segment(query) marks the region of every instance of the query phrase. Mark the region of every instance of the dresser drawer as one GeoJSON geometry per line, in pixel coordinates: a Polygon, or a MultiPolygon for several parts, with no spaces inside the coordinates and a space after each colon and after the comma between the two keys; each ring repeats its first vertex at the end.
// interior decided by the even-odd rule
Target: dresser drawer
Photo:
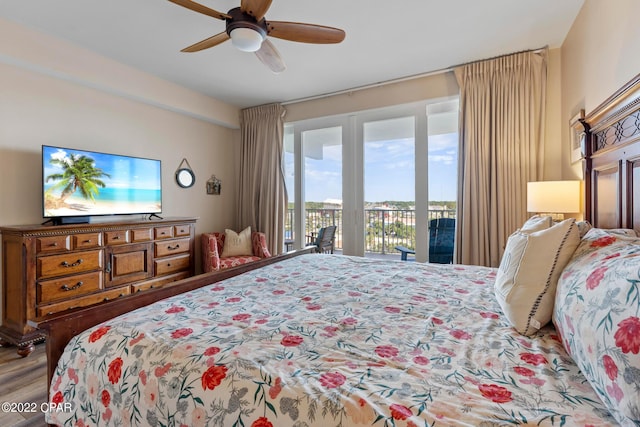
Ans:
{"type": "Polygon", "coordinates": [[[154,253],[156,257],[162,257],[176,254],[180,253],[189,252],[190,248],[190,241],[189,237],[184,239],[180,239],[168,241],[156,242],[154,245],[155,249],[154,253]]]}
{"type": "Polygon", "coordinates": [[[54,277],[101,269],[103,264],[102,261],[102,250],[96,250],[56,255],[44,256],[37,258],[36,262],[37,266],[36,278],[41,278],[54,277]]]}
{"type": "Polygon", "coordinates": [[[107,231],[103,234],[105,234],[105,244],[113,246],[113,245],[117,245],[129,243],[129,230],[117,230],[115,231],[107,231]]]}
{"type": "Polygon", "coordinates": [[[165,227],[156,227],[154,230],[155,239],[162,239],[173,238],[174,236],[174,227],[172,226],[167,226],[165,227]]]}
{"type": "Polygon", "coordinates": [[[153,233],[151,228],[145,228],[143,229],[135,229],[131,230],[132,242],[142,242],[151,241],[153,237],[153,233]]]}
{"type": "Polygon", "coordinates": [[[186,224],[187,225],[179,225],[175,226],[175,236],[177,237],[186,236],[190,236],[191,232],[191,228],[190,225],[186,224]]]}
{"type": "Polygon", "coordinates": [[[190,254],[181,255],[160,259],[154,261],[155,271],[156,276],[165,275],[189,269],[190,265],[190,254]]]}
{"type": "Polygon", "coordinates": [[[99,292],[91,295],[57,303],[37,307],[37,316],[40,317],[79,307],[83,307],[98,303],[112,300],[129,295],[130,291],[129,286],[125,286],[120,288],[99,292]]]}
{"type": "Polygon", "coordinates": [[[51,302],[73,298],[98,291],[102,288],[102,272],[97,271],[91,273],[79,274],[63,278],[41,281],[37,283],[37,296],[39,304],[46,304],[51,302]]]}
{"type": "Polygon", "coordinates": [[[135,293],[151,289],[156,289],[165,287],[173,282],[186,278],[190,276],[190,272],[184,271],[186,272],[181,272],[146,281],[132,285],[132,293],[135,293]]]}
{"type": "Polygon", "coordinates": [[[94,233],[87,233],[77,234],[72,236],[73,244],[74,249],[88,249],[100,247],[102,246],[102,233],[98,232],[94,233]]]}
{"type": "Polygon", "coordinates": [[[70,240],[70,235],[62,235],[60,236],[56,236],[40,237],[36,239],[36,249],[37,253],[47,253],[54,252],[67,251],[71,249],[70,240]]]}

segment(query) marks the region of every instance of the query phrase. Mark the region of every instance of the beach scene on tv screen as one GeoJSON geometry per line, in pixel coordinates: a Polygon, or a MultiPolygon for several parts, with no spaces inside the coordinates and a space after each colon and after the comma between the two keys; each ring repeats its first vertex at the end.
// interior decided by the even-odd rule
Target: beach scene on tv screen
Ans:
{"type": "Polygon", "coordinates": [[[156,160],[54,147],[43,146],[43,165],[44,217],[81,216],[143,213],[161,213],[161,179],[160,162],[156,160]]]}

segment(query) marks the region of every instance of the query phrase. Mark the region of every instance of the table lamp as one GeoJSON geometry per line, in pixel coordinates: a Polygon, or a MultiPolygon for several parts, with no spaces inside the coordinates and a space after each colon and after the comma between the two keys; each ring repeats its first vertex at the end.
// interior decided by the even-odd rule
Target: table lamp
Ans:
{"type": "Polygon", "coordinates": [[[550,181],[528,182],[527,187],[527,212],[550,215],[554,221],[563,221],[565,213],[577,213],[581,212],[581,181],[577,180],[568,180],[566,181],[550,181]]]}

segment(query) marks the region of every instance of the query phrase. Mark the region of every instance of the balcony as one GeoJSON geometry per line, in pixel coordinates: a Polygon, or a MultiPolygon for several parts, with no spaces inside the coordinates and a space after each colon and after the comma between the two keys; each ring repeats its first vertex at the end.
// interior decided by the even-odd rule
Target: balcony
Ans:
{"type": "MultiPolygon", "coordinates": [[[[394,248],[398,245],[413,249],[415,249],[415,210],[381,209],[365,209],[365,221],[367,228],[365,236],[365,253],[374,255],[399,254],[394,248]]],[[[337,225],[335,244],[336,250],[342,251],[343,222],[341,209],[306,209],[305,235],[309,235],[322,227],[333,225],[337,225]]],[[[429,209],[428,214],[428,219],[447,218],[456,218],[456,209],[429,209]]],[[[294,232],[294,210],[289,208],[285,223],[285,240],[293,240],[294,232]]]]}

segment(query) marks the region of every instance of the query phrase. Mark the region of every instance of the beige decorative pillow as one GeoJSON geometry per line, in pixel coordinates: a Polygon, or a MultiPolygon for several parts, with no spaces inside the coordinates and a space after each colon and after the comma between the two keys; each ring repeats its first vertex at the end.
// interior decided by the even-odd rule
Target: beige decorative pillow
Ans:
{"type": "Polygon", "coordinates": [[[553,221],[551,216],[547,215],[534,215],[527,220],[520,229],[519,231],[529,233],[543,230],[549,228],[553,225],[553,221]]]}
{"type": "Polygon", "coordinates": [[[221,257],[240,256],[251,256],[253,253],[252,248],[251,231],[251,227],[247,227],[242,231],[239,234],[232,230],[228,229],[225,230],[225,239],[222,252],[221,257]]]}
{"type": "Polygon", "coordinates": [[[518,332],[524,335],[532,335],[551,320],[558,278],[573,254],[580,241],[579,233],[574,219],[568,219],[543,230],[532,232],[517,231],[509,237],[494,285],[496,297],[506,317],[518,332]]]}

